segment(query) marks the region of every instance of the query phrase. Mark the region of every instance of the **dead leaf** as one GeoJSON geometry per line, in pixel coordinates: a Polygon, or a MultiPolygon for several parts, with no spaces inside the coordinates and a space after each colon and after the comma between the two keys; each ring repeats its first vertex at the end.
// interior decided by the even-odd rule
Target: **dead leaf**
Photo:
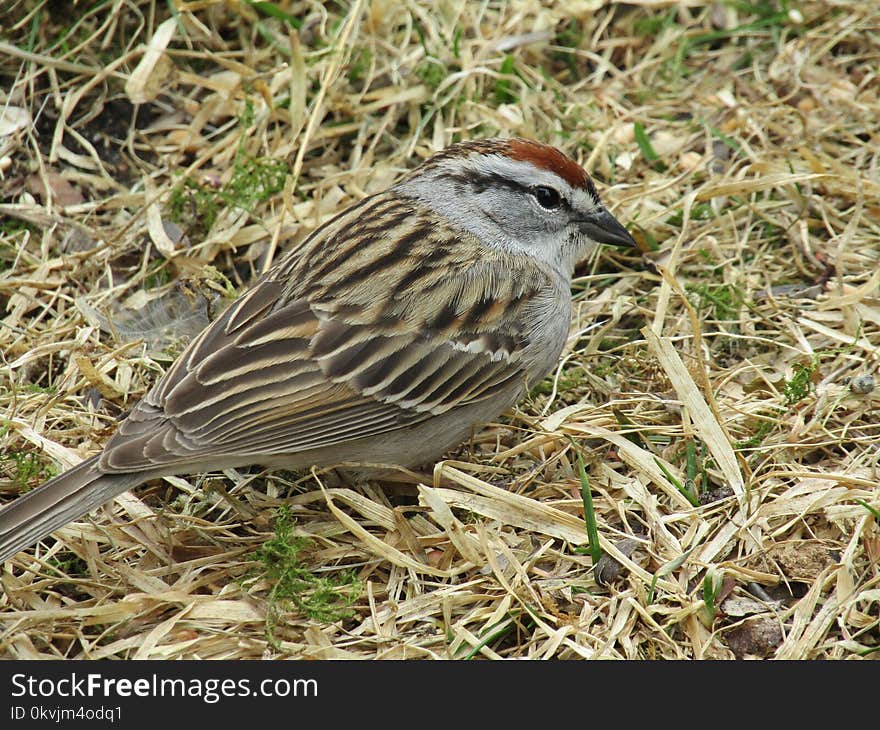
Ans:
{"type": "Polygon", "coordinates": [[[164,53],[176,30],[178,20],[172,16],[159,25],[147,46],[143,57],[125,85],[125,91],[131,101],[136,104],[142,104],[154,100],[174,67],[173,62],[164,53]]]}
{"type": "Polygon", "coordinates": [[[75,187],[60,173],[51,169],[46,171],[45,176],[34,173],[27,178],[27,188],[34,195],[40,198],[43,203],[48,203],[50,198],[56,206],[63,207],[80,204],[85,200],[79,189],[75,187]],[[46,183],[50,186],[47,192],[46,183]]]}

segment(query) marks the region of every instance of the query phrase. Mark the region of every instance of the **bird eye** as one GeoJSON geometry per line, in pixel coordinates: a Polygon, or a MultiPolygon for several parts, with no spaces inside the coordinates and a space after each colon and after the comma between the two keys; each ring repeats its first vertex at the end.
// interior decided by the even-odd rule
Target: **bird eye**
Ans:
{"type": "Polygon", "coordinates": [[[556,210],[561,206],[562,200],[559,192],[551,187],[545,186],[537,186],[531,189],[531,192],[540,206],[547,210],[556,210]]]}

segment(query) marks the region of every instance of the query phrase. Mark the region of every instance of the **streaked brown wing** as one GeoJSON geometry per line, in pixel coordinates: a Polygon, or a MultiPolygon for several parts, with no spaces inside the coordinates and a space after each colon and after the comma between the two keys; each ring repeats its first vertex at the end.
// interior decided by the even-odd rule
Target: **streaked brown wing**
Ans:
{"type": "MultiPolygon", "coordinates": [[[[437,239],[423,211],[412,207],[406,210],[408,226],[397,225],[397,241],[374,237],[369,224],[355,215],[328,225],[329,240],[320,230],[297,252],[295,261],[286,260],[241,297],[192,342],[167,373],[127,417],[105,447],[101,468],[118,472],[182,463],[222,455],[262,456],[315,449],[390,432],[496,394],[524,378],[519,361],[518,315],[536,290],[513,276],[508,290],[472,267],[486,265],[478,256],[461,254],[472,241],[437,239]],[[394,257],[402,253],[401,240],[409,247],[403,255],[419,257],[418,246],[452,252],[440,266],[425,266],[417,278],[394,257]],[[316,237],[337,263],[320,278],[308,278],[313,268],[298,271],[296,264],[314,252],[316,237]],[[382,246],[385,269],[376,268],[369,277],[343,275],[347,262],[361,272],[365,247],[382,246]],[[348,257],[337,254],[343,244],[348,247],[348,257]],[[400,288],[401,277],[410,276],[408,285],[400,288]],[[494,298],[501,291],[503,307],[494,298]]],[[[440,264],[441,256],[428,259],[440,264]]]]}

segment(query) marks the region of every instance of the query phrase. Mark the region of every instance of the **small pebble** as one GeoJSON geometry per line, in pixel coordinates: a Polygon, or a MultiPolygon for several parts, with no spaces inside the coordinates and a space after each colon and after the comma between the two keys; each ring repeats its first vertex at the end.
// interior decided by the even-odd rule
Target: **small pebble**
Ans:
{"type": "Polygon", "coordinates": [[[850,389],[853,393],[860,394],[870,394],[874,389],[876,384],[873,376],[869,374],[865,374],[854,377],[849,383],[850,389]]]}

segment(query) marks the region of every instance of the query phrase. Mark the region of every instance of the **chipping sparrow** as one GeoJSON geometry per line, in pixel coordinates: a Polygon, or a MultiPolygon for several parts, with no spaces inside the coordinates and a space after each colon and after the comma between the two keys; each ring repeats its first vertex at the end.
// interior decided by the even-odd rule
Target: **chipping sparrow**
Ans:
{"type": "Polygon", "coordinates": [[[191,342],[166,373],[125,418],[101,452],[0,509],[0,562],[133,486],[156,477],[254,464],[290,468],[358,462],[413,465],[426,463],[465,440],[473,424],[499,415],[553,368],[566,340],[571,316],[570,285],[575,264],[598,244],[634,245],[632,237],[602,205],[587,172],[555,148],[523,139],[485,139],[458,144],[441,151],[387,190],[364,199],[338,214],[293,249],[191,342]]]}

